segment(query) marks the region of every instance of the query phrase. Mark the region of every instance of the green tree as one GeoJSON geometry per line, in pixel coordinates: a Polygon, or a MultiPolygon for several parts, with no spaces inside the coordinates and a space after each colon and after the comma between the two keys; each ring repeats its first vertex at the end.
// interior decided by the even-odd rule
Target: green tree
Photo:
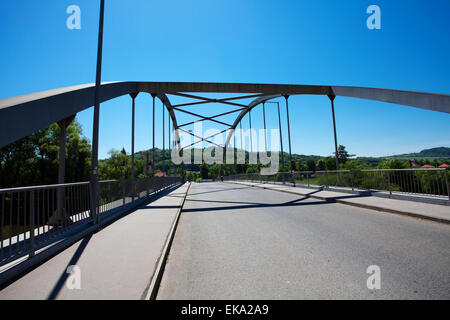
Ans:
{"type": "Polygon", "coordinates": [[[200,175],[202,179],[207,179],[209,175],[209,170],[208,165],[204,162],[203,162],[200,167],[200,175]]]}
{"type": "Polygon", "coordinates": [[[221,165],[220,164],[214,163],[209,169],[209,178],[214,179],[218,178],[220,174],[221,165]]]}
{"type": "MultiPolygon", "coordinates": [[[[61,130],[58,125],[55,123],[11,144],[0,149],[0,188],[35,185],[54,184],[58,183],[58,168],[59,138],[61,130]]],[[[67,127],[66,134],[66,169],[65,182],[73,182],[88,181],[90,177],[90,165],[91,147],[88,139],[82,136],[82,132],[81,125],[75,120],[67,127]]]]}
{"type": "Polygon", "coordinates": [[[324,160],[323,159],[319,159],[321,160],[318,160],[317,165],[317,167],[319,171],[323,171],[326,170],[326,164],[324,160]]]}
{"type": "Polygon", "coordinates": [[[129,157],[115,149],[112,149],[107,153],[111,156],[107,159],[103,160],[99,162],[99,180],[120,179],[125,179],[131,177],[131,160],[129,157]]]}
{"type": "Polygon", "coordinates": [[[323,161],[325,161],[326,169],[327,170],[336,170],[336,165],[335,158],[333,157],[328,157],[323,161]]]}
{"type": "Polygon", "coordinates": [[[314,160],[312,159],[308,159],[306,164],[307,168],[307,171],[316,171],[316,164],[314,160]]]}
{"type": "Polygon", "coordinates": [[[376,167],[379,169],[404,169],[409,167],[410,166],[408,161],[403,161],[399,159],[395,158],[387,161],[383,162],[376,167]]]}
{"type": "Polygon", "coordinates": [[[249,166],[246,171],[246,174],[250,174],[258,172],[257,171],[257,169],[252,166],[249,166]]]}
{"type": "Polygon", "coordinates": [[[347,160],[351,157],[356,156],[353,154],[349,154],[343,145],[339,145],[338,150],[338,156],[339,164],[345,164],[347,160]]]}
{"type": "Polygon", "coordinates": [[[371,167],[363,163],[359,160],[353,159],[349,159],[342,167],[342,169],[349,170],[359,170],[370,169],[371,167]]]}
{"type": "Polygon", "coordinates": [[[307,165],[306,165],[302,162],[304,161],[298,160],[295,165],[296,172],[297,171],[307,171],[308,169],[307,170],[307,165]]]}

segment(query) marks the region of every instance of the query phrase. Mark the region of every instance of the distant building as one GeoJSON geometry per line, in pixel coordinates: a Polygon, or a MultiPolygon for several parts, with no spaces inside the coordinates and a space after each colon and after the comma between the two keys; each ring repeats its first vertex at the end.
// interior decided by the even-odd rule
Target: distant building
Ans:
{"type": "Polygon", "coordinates": [[[434,168],[434,166],[426,164],[427,165],[424,165],[420,168],[434,168]]]}
{"type": "Polygon", "coordinates": [[[157,172],[153,175],[156,177],[165,177],[168,175],[164,172],[157,172]]]}
{"type": "Polygon", "coordinates": [[[419,168],[420,166],[421,165],[417,164],[413,159],[410,163],[412,168],[419,168]]]}
{"type": "Polygon", "coordinates": [[[441,168],[450,168],[450,165],[445,163],[443,164],[442,164],[438,167],[441,168]]]}

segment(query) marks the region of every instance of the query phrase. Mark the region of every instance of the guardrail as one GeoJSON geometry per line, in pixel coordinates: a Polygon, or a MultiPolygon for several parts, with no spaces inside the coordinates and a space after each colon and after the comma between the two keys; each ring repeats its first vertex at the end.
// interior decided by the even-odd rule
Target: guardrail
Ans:
{"type": "Polygon", "coordinates": [[[442,198],[450,200],[448,169],[442,168],[428,168],[426,169],[384,169],[362,170],[319,171],[281,172],[273,175],[247,174],[234,175],[224,177],[224,180],[233,181],[239,180],[256,181],[263,183],[286,183],[311,187],[322,187],[326,189],[330,189],[330,187],[345,189],[355,191],[384,191],[392,195],[393,193],[442,198]]]}
{"type": "MultiPolygon", "coordinates": [[[[89,182],[61,184],[4,189],[0,189],[0,266],[27,255],[33,256],[35,252],[81,230],[89,223],[94,223],[91,211],[91,191],[89,182]]],[[[180,183],[182,178],[176,177],[151,177],[140,179],[115,180],[99,181],[99,199],[97,223],[105,216],[112,212],[129,209],[138,204],[157,192],[180,183]]]]}

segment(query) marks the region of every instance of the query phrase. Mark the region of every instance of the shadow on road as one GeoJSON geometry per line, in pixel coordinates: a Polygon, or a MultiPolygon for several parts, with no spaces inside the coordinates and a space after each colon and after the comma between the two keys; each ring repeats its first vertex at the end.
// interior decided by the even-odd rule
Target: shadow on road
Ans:
{"type": "MultiPolygon", "coordinates": [[[[301,197],[301,198],[292,200],[287,202],[279,203],[260,203],[248,202],[226,201],[218,200],[196,199],[186,199],[187,202],[213,203],[232,204],[239,204],[234,206],[210,206],[203,208],[187,208],[183,209],[183,213],[190,212],[197,212],[214,211],[229,210],[246,209],[259,208],[282,207],[291,207],[311,205],[317,205],[333,203],[340,199],[367,197],[371,195],[369,193],[359,194],[355,194],[344,196],[330,197],[326,199],[322,199],[315,201],[304,202],[298,203],[301,201],[311,198],[310,196],[323,190],[321,189],[317,189],[301,197]]],[[[218,190],[217,192],[238,189],[242,189],[253,188],[251,187],[244,188],[238,188],[218,190]]],[[[201,194],[209,193],[211,192],[204,192],[202,193],[196,193],[201,194]]],[[[270,191],[277,191],[275,190],[269,190],[270,191]]],[[[217,191],[210,191],[215,192],[217,191]]]]}
{"type": "Polygon", "coordinates": [[[196,195],[208,194],[209,193],[225,192],[233,190],[237,190],[248,189],[252,188],[251,186],[247,186],[245,187],[238,187],[228,188],[220,189],[216,189],[212,191],[199,192],[195,193],[189,193],[189,196],[196,195]]]}
{"type": "Polygon", "coordinates": [[[55,285],[47,299],[48,300],[52,300],[56,299],[61,290],[70,274],[66,272],[67,268],[68,267],[72,265],[77,265],[76,264],[87,246],[92,236],[93,235],[87,235],[82,241],[79,246],[61,275],[59,279],[55,285]]]}

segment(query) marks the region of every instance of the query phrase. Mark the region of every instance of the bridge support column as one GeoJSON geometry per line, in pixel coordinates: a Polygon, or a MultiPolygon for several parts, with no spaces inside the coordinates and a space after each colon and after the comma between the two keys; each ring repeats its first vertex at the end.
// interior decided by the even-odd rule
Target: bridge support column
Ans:
{"type": "Polygon", "coordinates": [[[234,152],[233,156],[234,168],[234,173],[236,176],[237,172],[237,155],[236,138],[235,132],[234,130],[233,137],[233,148],[234,152]]]}
{"type": "MultiPolygon", "coordinates": [[[[184,166],[184,160],[182,157],[181,168],[181,172],[182,182],[185,183],[186,181],[184,166]]],[[[183,156],[183,149],[180,152],[182,153],[179,155],[183,156]]]]}
{"type": "Polygon", "coordinates": [[[163,144],[162,148],[163,152],[162,154],[163,166],[163,171],[164,173],[166,169],[165,166],[165,124],[164,126],[165,120],[165,106],[163,102],[162,107],[162,132],[163,136],[162,140],[163,144]]]}
{"type": "MultiPolygon", "coordinates": [[[[245,154],[245,150],[243,146],[243,138],[242,125],[242,121],[241,119],[239,123],[240,127],[240,145],[241,149],[244,153],[244,165],[241,167],[242,169],[245,168],[245,162],[246,158],[245,154]]],[[[247,172],[241,172],[244,174],[247,172]]]]}
{"type": "Polygon", "coordinates": [[[152,150],[153,148],[152,157],[152,172],[154,175],[156,167],[155,162],[155,96],[157,95],[153,94],[152,93],[153,101],[153,117],[152,122],[153,120],[152,131],[152,150]]]}
{"type": "Polygon", "coordinates": [[[226,160],[226,143],[223,148],[222,161],[222,165],[220,167],[219,178],[223,177],[224,176],[226,171],[225,166],[227,165],[226,160]]]}
{"type": "Polygon", "coordinates": [[[168,175],[169,175],[171,167],[171,144],[170,146],[171,138],[171,126],[170,119],[171,121],[170,114],[168,116],[168,148],[170,161],[169,162],[168,171],[168,175]]]}
{"type": "MultiPolygon", "coordinates": [[[[59,157],[58,180],[58,184],[64,184],[65,180],[65,171],[66,149],[67,134],[66,131],[67,127],[71,124],[74,119],[76,115],[71,116],[58,122],[58,126],[60,127],[59,148],[59,157]]],[[[48,222],[49,225],[58,226],[67,225],[72,223],[69,215],[66,211],[65,206],[65,188],[61,187],[57,189],[57,209],[49,219],[48,222]]]]}
{"type": "Polygon", "coordinates": [[[135,195],[135,157],[134,153],[135,141],[135,98],[137,97],[138,93],[132,93],[130,95],[132,99],[132,128],[131,155],[131,167],[132,191],[132,201],[134,201],[135,195]]]}
{"type": "Polygon", "coordinates": [[[338,148],[337,139],[336,126],[335,117],[334,106],[334,102],[335,96],[333,95],[328,95],[329,98],[331,102],[332,115],[334,134],[335,152],[335,156],[337,175],[337,184],[339,187],[340,183],[339,165],[338,154],[338,148]]]}
{"type": "Polygon", "coordinates": [[[290,171],[291,181],[294,186],[295,186],[295,183],[293,173],[294,168],[293,167],[292,157],[291,148],[290,126],[289,112],[288,105],[288,101],[289,95],[285,95],[286,104],[287,122],[288,133],[289,151],[289,158],[290,166],[289,164],[290,171]]]}
{"type": "Polygon", "coordinates": [[[263,109],[262,107],[263,113],[263,118],[264,130],[265,146],[265,151],[267,154],[267,137],[266,126],[265,109],[265,101],[263,101],[262,106],[263,104],[263,109]]]}
{"type": "MultiPolygon", "coordinates": [[[[279,102],[273,102],[269,101],[266,103],[272,103],[277,104],[278,118],[279,127],[280,139],[281,158],[281,172],[284,172],[284,156],[283,141],[282,130],[281,119],[279,102]]],[[[284,185],[285,183],[285,176],[286,175],[282,174],[282,181],[284,185]]]]}
{"type": "MultiPolygon", "coordinates": [[[[248,114],[249,118],[249,122],[250,134],[250,152],[251,154],[252,152],[252,146],[253,148],[252,141],[252,131],[251,116],[251,110],[249,110],[248,114]]],[[[249,155],[249,160],[250,158],[250,154],[249,155]]]]}

